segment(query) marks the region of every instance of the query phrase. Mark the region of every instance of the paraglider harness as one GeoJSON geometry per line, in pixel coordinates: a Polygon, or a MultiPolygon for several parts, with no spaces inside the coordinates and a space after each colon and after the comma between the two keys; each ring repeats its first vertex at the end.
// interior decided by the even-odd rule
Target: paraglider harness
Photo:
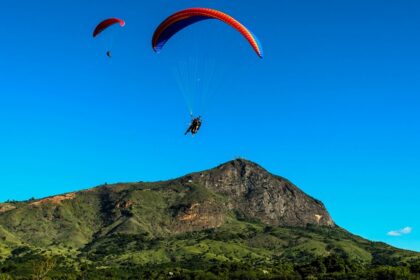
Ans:
{"type": "Polygon", "coordinates": [[[189,127],[185,133],[184,135],[187,135],[190,131],[193,136],[197,133],[200,128],[202,123],[201,118],[201,116],[199,116],[195,118],[192,117],[192,119],[191,123],[189,127]]]}

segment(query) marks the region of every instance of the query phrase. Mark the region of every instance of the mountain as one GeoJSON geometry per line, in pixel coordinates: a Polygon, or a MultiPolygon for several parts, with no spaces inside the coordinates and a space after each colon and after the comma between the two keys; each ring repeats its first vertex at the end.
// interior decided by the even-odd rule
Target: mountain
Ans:
{"type": "Polygon", "coordinates": [[[65,279],[83,278],[87,279],[122,278],[143,274],[143,278],[194,277],[203,273],[205,278],[223,279],[234,278],[235,273],[254,274],[256,278],[289,277],[283,279],[300,279],[307,276],[338,275],[376,275],[384,270],[416,277],[416,266],[420,264],[420,254],[397,249],[385,244],[372,242],[351,234],[335,224],[322,202],[311,197],[284,178],[271,174],[255,163],[242,159],[235,159],[210,170],[193,173],[173,180],[153,182],[121,183],[101,186],[86,190],[22,202],[11,201],[0,204],[0,269],[5,277],[48,279],[46,277],[65,279]]]}

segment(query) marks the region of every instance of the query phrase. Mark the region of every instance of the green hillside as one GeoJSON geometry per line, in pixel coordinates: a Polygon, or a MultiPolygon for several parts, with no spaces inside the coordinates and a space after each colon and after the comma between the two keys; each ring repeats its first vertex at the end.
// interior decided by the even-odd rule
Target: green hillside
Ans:
{"type": "Polygon", "coordinates": [[[244,161],[236,161],[220,166],[215,169],[164,182],[105,185],[83,191],[23,202],[11,202],[0,204],[0,279],[420,279],[420,253],[400,250],[383,243],[372,242],[352,234],[327,220],[324,225],[313,219],[314,214],[319,213],[329,217],[321,202],[309,197],[283,178],[274,176],[252,163],[244,161]],[[278,211],[276,202],[263,197],[280,197],[282,205],[292,205],[278,211]],[[296,207],[308,209],[300,212],[293,212],[296,207]],[[301,225],[295,226],[297,218],[303,221],[301,225]],[[272,209],[262,213],[257,209],[272,209]],[[230,185],[232,192],[222,186],[230,185]]]}

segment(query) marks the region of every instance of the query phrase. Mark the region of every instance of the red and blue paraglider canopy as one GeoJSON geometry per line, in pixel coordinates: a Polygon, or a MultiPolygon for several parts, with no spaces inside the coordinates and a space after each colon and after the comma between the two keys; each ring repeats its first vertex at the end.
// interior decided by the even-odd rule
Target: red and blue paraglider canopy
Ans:
{"type": "Polygon", "coordinates": [[[173,14],[166,19],[158,26],[153,35],[152,44],[154,51],[159,52],[170,38],[178,32],[188,26],[200,21],[210,19],[216,19],[226,23],[234,28],[238,31],[245,37],[259,57],[263,58],[263,52],[262,47],[255,35],[237,20],[227,14],[213,9],[205,8],[188,8],[190,9],[183,10],[173,14]]]}

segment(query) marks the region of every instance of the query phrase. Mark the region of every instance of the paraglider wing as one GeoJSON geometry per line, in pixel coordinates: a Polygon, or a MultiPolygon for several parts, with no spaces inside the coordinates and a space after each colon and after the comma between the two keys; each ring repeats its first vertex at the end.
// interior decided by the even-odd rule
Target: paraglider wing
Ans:
{"type": "Polygon", "coordinates": [[[97,25],[93,32],[93,37],[95,37],[98,35],[103,31],[109,27],[113,25],[118,23],[122,28],[125,24],[125,21],[121,19],[117,18],[110,18],[104,20],[97,25]]]}
{"type": "Polygon", "coordinates": [[[259,57],[263,58],[263,52],[262,47],[255,35],[237,20],[230,16],[222,12],[213,9],[205,8],[192,8],[183,10],[173,14],[163,21],[157,28],[154,33],[152,41],[152,46],[155,52],[159,52],[170,38],[178,32],[188,26],[200,21],[208,19],[216,19],[226,23],[234,28],[238,31],[245,37],[259,57]]]}

